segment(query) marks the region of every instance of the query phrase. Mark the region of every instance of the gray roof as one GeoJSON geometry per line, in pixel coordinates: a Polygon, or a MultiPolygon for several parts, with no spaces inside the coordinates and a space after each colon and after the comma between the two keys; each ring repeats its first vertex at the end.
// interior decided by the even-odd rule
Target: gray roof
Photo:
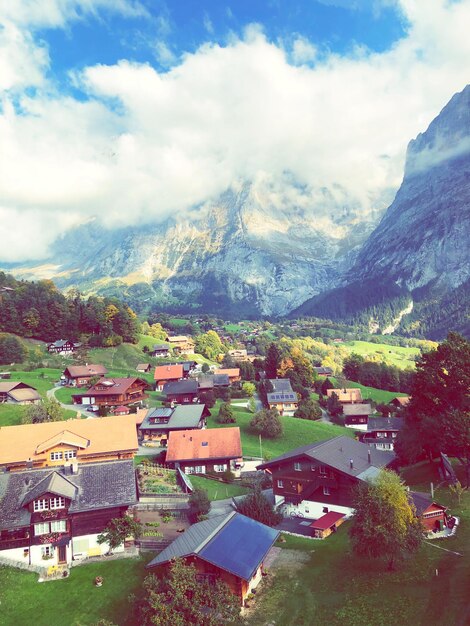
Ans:
{"type": "Polygon", "coordinates": [[[395,457],[394,452],[377,450],[346,436],[339,436],[331,439],[300,447],[259,466],[258,470],[274,466],[287,459],[305,456],[329,466],[351,476],[361,479],[361,475],[372,466],[378,468],[385,467],[393,461],[395,457]],[[370,451],[371,463],[367,458],[370,451]],[[351,468],[351,459],[353,467],[351,468]]]}
{"type": "Polygon", "coordinates": [[[421,516],[424,512],[430,505],[434,503],[438,506],[442,506],[435,501],[426,493],[410,491],[409,496],[416,509],[417,516],[421,516]]]}
{"type": "Polygon", "coordinates": [[[153,408],[148,411],[141,424],[139,429],[172,430],[197,428],[203,416],[205,404],[188,404],[186,405],[179,405],[172,409],[153,408]],[[153,423],[154,418],[168,419],[168,423],[153,423]]]}
{"type": "Polygon", "coordinates": [[[344,416],[368,416],[373,413],[371,405],[367,404],[356,403],[354,404],[343,404],[342,408],[344,416]]]}
{"type": "Polygon", "coordinates": [[[0,529],[11,529],[29,525],[31,516],[25,505],[52,489],[52,493],[57,493],[71,500],[70,513],[98,510],[120,506],[130,506],[137,502],[135,472],[132,459],[97,463],[78,464],[78,474],[72,474],[69,468],[43,469],[0,473],[0,529]]]}
{"type": "Polygon", "coordinates": [[[214,386],[228,386],[230,383],[230,379],[228,374],[214,374],[213,377],[213,382],[214,386]]]}
{"type": "Polygon", "coordinates": [[[373,432],[379,430],[385,430],[396,431],[400,430],[403,426],[403,418],[387,417],[389,418],[381,417],[371,418],[368,423],[368,427],[367,432],[373,432]]]}
{"type": "Polygon", "coordinates": [[[161,351],[165,350],[169,351],[170,347],[168,344],[154,344],[152,350],[161,350],[161,351]]]}
{"type": "Polygon", "coordinates": [[[288,392],[273,392],[267,393],[267,397],[268,403],[285,402],[297,402],[298,398],[297,394],[292,391],[288,392]]]}
{"type": "Polygon", "coordinates": [[[290,379],[282,379],[275,378],[277,379],[269,379],[269,380],[273,387],[273,391],[276,392],[292,392],[293,391],[291,385],[290,379]]]}
{"type": "Polygon", "coordinates": [[[166,383],[163,388],[163,393],[167,395],[179,394],[190,393],[197,393],[198,389],[198,385],[197,380],[191,379],[184,380],[179,381],[166,383]]]}

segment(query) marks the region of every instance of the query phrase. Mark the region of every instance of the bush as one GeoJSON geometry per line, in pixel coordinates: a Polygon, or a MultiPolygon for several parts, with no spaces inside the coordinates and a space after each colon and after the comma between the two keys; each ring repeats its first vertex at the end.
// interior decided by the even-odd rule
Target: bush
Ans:
{"type": "Polygon", "coordinates": [[[283,427],[276,409],[263,409],[255,414],[250,423],[251,428],[255,433],[260,434],[267,438],[272,438],[272,439],[281,437],[283,433],[283,427]]]}
{"type": "Polygon", "coordinates": [[[235,479],[235,474],[230,470],[226,470],[222,475],[224,481],[230,483],[232,483],[235,479]]]}
{"type": "Polygon", "coordinates": [[[205,489],[196,488],[190,496],[189,499],[189,515],[190,519],[193,523],[198,520],[199,516],[203,515],[207,515],[210,509],[210,503],[207,492],[205,489]]]}

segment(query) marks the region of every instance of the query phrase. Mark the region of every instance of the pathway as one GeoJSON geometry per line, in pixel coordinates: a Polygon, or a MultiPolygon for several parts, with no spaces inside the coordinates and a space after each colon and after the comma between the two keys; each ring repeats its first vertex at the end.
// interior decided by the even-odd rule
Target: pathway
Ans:
{"type": "Polygon", "coordinates": [[[73,405],[63,403],[55,397],[56,391],[62,387],[59,385],[57,385],[47,391],[47,397],[52,398],[58,401],[62,408],[77,412],[79,414],[81,414],[88,418],[96,416],[93,413],[89,412],[84,408],[81,408],[81,406],[72,404],[73,405]]]}

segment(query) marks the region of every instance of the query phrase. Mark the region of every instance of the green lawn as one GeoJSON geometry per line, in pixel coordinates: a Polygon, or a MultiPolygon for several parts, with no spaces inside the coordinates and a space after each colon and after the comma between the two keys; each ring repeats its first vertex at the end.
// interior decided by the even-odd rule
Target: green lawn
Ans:
{"type": "MultiPolygon", "coordinates": [[[[257,594],[254,613],[249,620],[250,626],[263,626],[274,623],[278,626],[308,626],[312,624],[334,626],[397,626],[401,624],[415,624],[467,626],[470,622],[468,591],[470,587],[470,562],[468,551],[470,544],[470,493],[466,493],[462,505],[458,506],[451,500],[448,488],[436,490],[435,497],[441,503],[452,506],[452,512],[462,519],[455,538],[423,545],[419,553],[403,564],[394,572],[387,571],[383,564],[352,557],[349,551],[348,531],[349,521],[342,525],[336,534],[321,542],[289,537],[281,547],[301,551],[307,555],[307,562],[298,569],[288,568],[275,574],[271,586],[257,594]],[[438,549],[434,545],[464,554],[463,557],[438,549]],[[439,576],[434,576],[437,567],[439,576]]],[[[436,469],[427,463],[405,469],[403,475],[409,479],[419,481],[411,487],[422,487],[431,477],[438,481],[436,469]]]]}
{"type": "Polygon", "coordinates": [[[421,352],[419,348],[409,348],[397,346],[393,346],[385,343],[378,344],[364,341],[351,341],[340,345],[353,353],[355,353],[373,360],[376,356],[381,356],[383,361],[391,365],[404,369],[415,369],[415,364],[414,357],[420,356],[421,352]]]}
{"type": "Polygon", "coordinates": [[[144,559],[127,559],[83,565],[72,568],[69,579],[37,583],[38,575],[11,568],[0,567],[0,597],[1,601],[0,624],[15,626],[27,626],[31,624],[38,626],[89,626],[101,619],[106,619],[119,626],[130,626],[137,623],[128,599],[129,594],[138,592],[146,573],[144,566],[152,557],[146,555],[144,559]],[[98,574],[104,577],[103,587],[94,586],[94,579],[98,574]]]}
{"type": "Polygon", "coordinates": [[[218,413],[219,402],[211,411],[212,416],[208,418],[208,428],[218,428],[230,426],[239,426],[241,431],[242,448],[244,456],[267,457],[272,458],[299,446],[340,435],[353,437],[354,433],[349,429],[331,424],[299,419],[291,417],[280,417],[284,427],[284,433],[282,437],[274,440],[262,438],[262,454],[260,454],[260,443],[259,436],[251,432],[249,424],[254,415],[242,407],[232,406],[236,419],[236,424],[222,425],[217,423],[215,419],[218,413]]]}
{"type": "Polygon", "coordinates": [[[191,475],[189,478],[192,484],[196,488],[200,488],[206,490],[211,501],[224,499],[243,495],[249,492],[248,488],[235,484],[224,483],[198,476],[191,475]]]}
{"type": "Polygon", "coordinates": [[[86,392],[88,388],[86,387],[59,387],[55,393],[55,396],[58,401],[67,404],[73,404],[72,394],[77,394],[86,392]]]}
{"type": "Polygon", "coordinates": [[[21,418],[26,408],[25,406],[13,405],[15,404],[2,403],[0,406],[0,426],[4,426],[17,425],[21,423],[21,418]]]}
{"type": "MultiPolygon", "coordinates": [[[[408,394],[397,392],[393,392],[379,389],[362,385],[352,381],[341,381],[341,386],[348,388],[357,388],[361,389],[363,399],[369,398],[378,403],[385,403],[387,404],[397,396],[405,396],[408,394]]],[[[336,378],[332,377],[330,379],[335,386],[340,384],[336,378]]]]}

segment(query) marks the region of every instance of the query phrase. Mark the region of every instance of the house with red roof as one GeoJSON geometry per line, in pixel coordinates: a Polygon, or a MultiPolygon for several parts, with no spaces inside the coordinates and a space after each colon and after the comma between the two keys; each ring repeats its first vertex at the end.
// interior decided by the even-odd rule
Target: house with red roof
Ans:
{"type": "Polygon", "coordinates": [[[154,386],[155,390],[162,391],[165,384],[172,382],[176,382],[183,379],[184,375],[183,368],[183,364],[165,364],[167,365],[156,366],[154,374],[154,386]]]}
{"type": "Polygon", "coordinates": [[[231,471],[239,477],[243,461],[240,433],[239,427],[229,427],[213,429],[172,431],[169,435],[166,462],[180,469],[187,474],[222,473],[226,471],[231,471]]]}

